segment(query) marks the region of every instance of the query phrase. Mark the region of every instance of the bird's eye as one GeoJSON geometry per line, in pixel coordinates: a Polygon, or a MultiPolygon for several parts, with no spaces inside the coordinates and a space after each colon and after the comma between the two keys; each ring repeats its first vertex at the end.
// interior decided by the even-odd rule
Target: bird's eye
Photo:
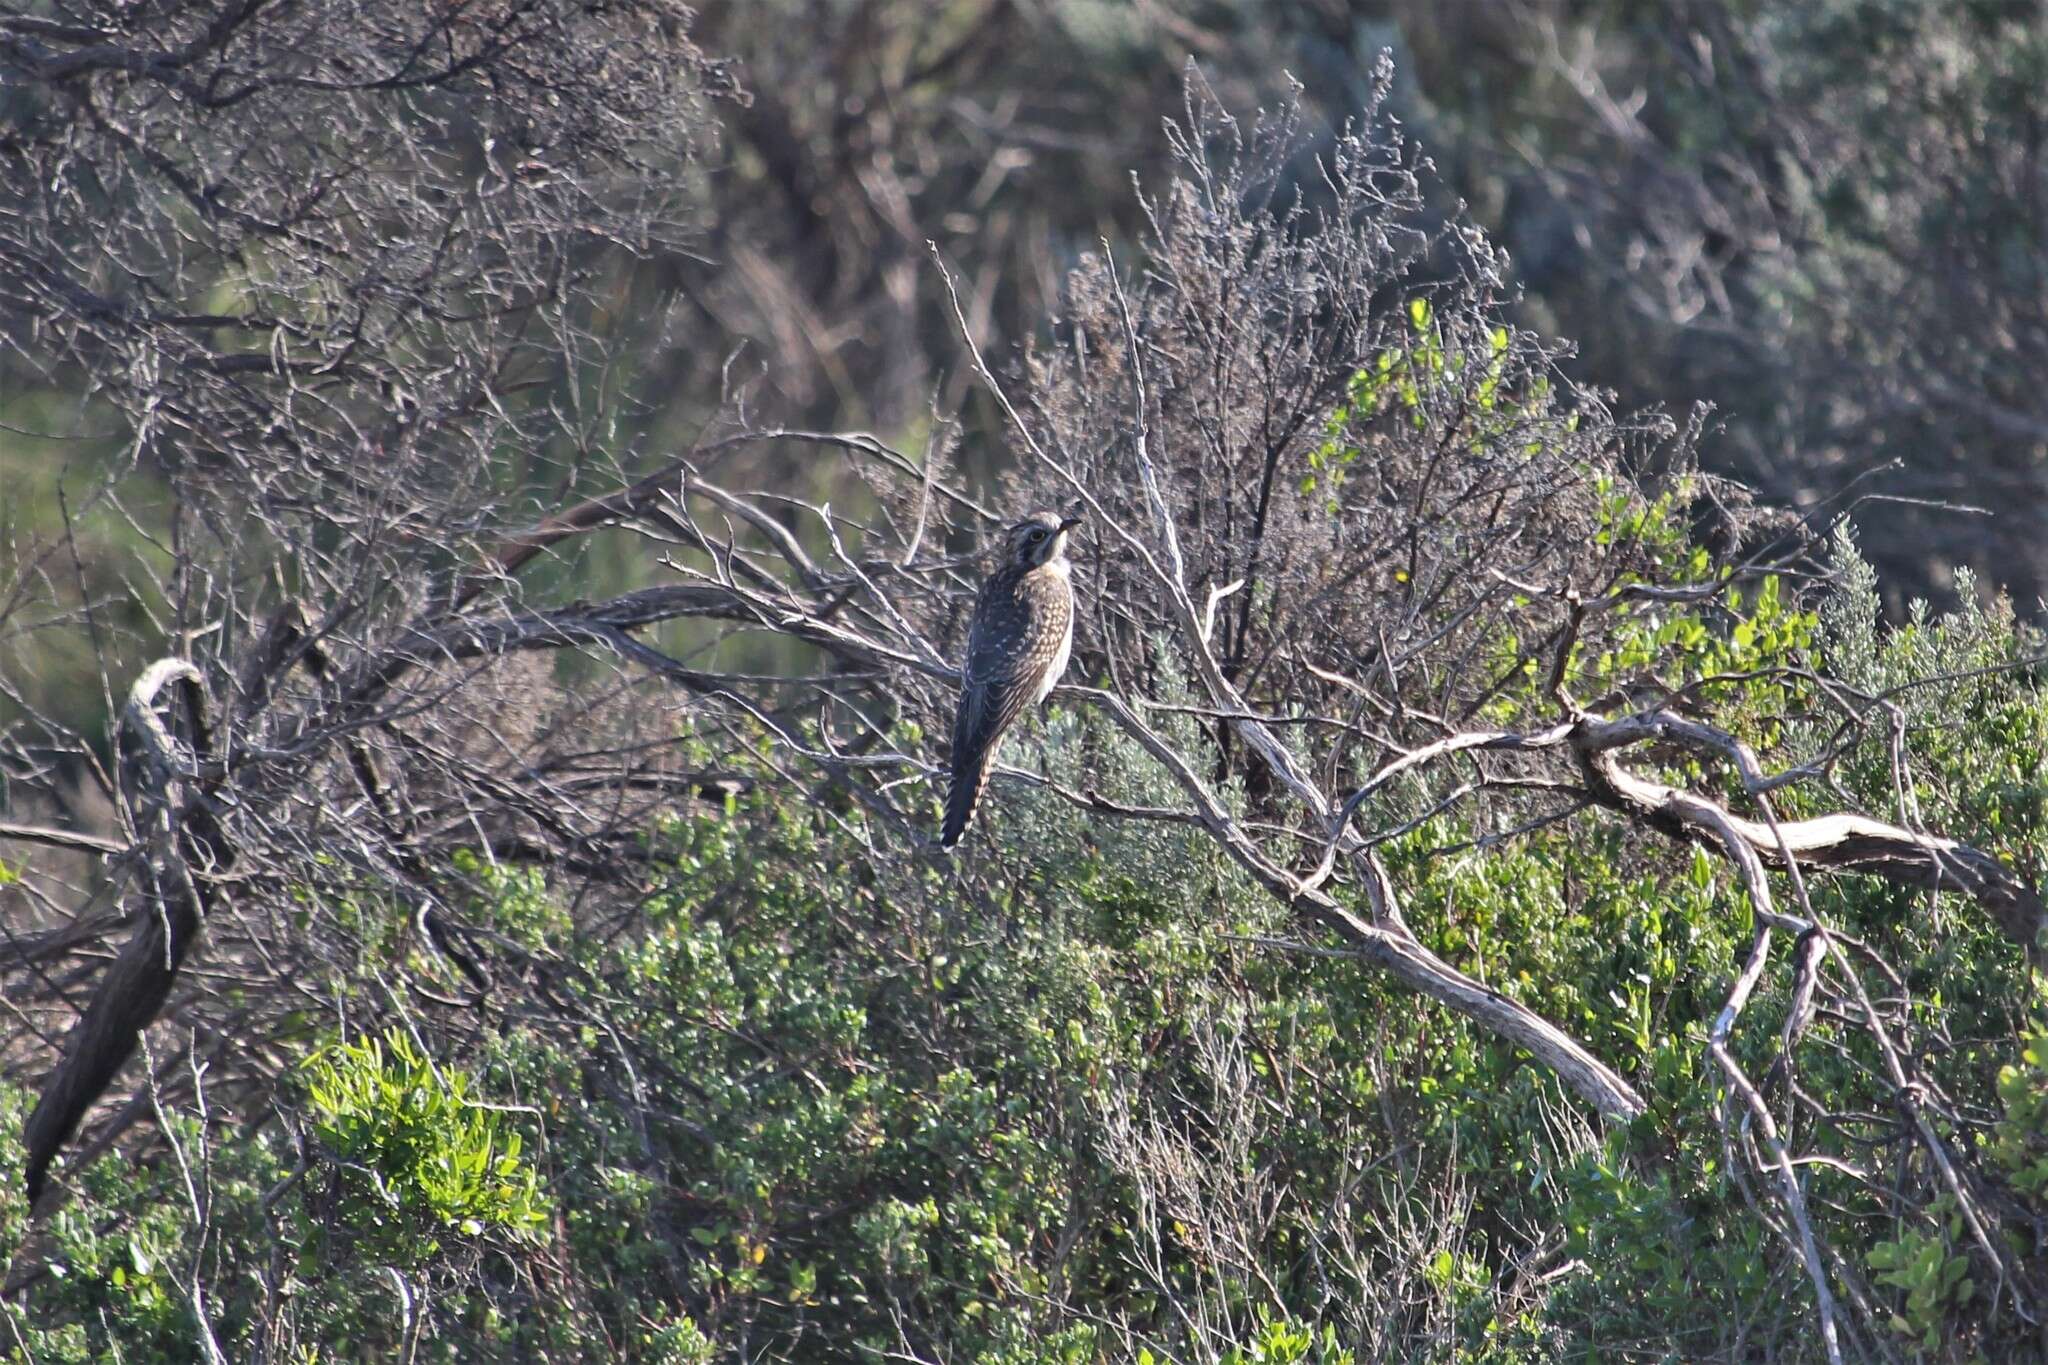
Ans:
{"type": "Polygon", "coordinates": [[[1033,530],[1030,534],[1029,538],[1031,542],[1036,543],[1042,542],[1046,539],[1047,533],[1043,528],[1033,530]]]}

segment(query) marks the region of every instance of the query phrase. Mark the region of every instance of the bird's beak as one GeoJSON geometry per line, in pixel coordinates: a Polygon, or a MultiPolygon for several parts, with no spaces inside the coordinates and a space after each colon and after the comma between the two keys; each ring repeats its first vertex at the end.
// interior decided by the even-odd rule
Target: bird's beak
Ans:
{"type": "Polygon", "coordinates": [[[1062,520],[1059,525],[1060,532],[1066,532],[1082,523],[1084,518],[1080,516],[1070,516],[1062,520]]]}

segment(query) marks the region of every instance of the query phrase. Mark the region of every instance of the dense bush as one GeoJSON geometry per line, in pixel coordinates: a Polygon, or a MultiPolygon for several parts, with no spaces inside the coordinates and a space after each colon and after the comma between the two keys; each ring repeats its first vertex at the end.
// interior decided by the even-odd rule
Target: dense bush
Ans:
{"type": "MultiPolygon", "coordinates": [[[[481,912],[529,945],[541,983],[586,1024],[545,1028],[511,1010],[431,1066],[400,1038],[318,1051],[296,1100],[235,1136],[177,1119],[174,1152],[131,1169],[103,1161],[56,1223],[29,1307],[8,1303],[21,1359],[189,1359],[201,1311],[229,1358],[396,1354],[413,1331],[423,1359],[910,1359],[959,1361],[1469,1359],[1814,1357],[1810,1299],[1725,1149],[1701,1036],[1745,935],[1728,879],[1701,853],[1632,855],[1618,825],[1594,816],[1476,854],[1458,817],[1425,820],[1389,849],[1419,933],[1443,955],[1592,1037],[1649,1097],[1645,1118],[1602,1139],[1526,1057],[1345,959],[1282,946],[1271,908],[1201,836],[1093,818],[1041,792],[1013,811],[1001,877],[974,903],[940,871],[861,857],[859,826],[761,789],[650,828],[650,878],[630,933],[596,938],[531,877],[489,878],[481,912]],[[368,1182],[401,1214],[397,1239],[348,1229],[381,1207],[368,1182]],[[468,1160],[497,1178],[442,1186],[468,1160]]],[[[2031,1231],[2043,1219],[2040,1007],[2014,950],[1945,901],[1847,881],[1815,888],[1837,932],[1881,950],[1900,975],[1887,1009],[2031,1289],[2045,1273],[2031,1231]]],[[[2013,1359],[2034,1330],[1994,1303],[1955,1210],[1894,1117],[1867,1108],[1870,1061],[1854,1030],[1822,1020],[1781,1103],[1818,1160],[1809,1177],[1843,1277],[1883,1308],[1903,1350],[1930,1360],[2013,1359]]],[[[1850,795],[1883,798],[1894,762],[1909,764],[1921,809],[2020,857],[2041,846],[2040,759],[2048,709],[2038,678],[1995,671],[2029,646],[2007,617],[1974,613],[1880,634],[1868,579],[1851,559],[1811,647],[1872,692],[1903,683],[1901,745],[1860,748],[1840,770],[1850,795]]],[[[1162,793],[1129,743],[1066,715],[1043,729],[1048,768],[1135,801],[1162,793]]],[[[0,1131],[0,1228],[11,1248],[24,1236],[13,1107],[0,1131]]],[[[1769,1067],[1785,998],[1767,992],[1745,1052],[1759,1074],[1769,1067]]]]}
{"type": "MultiPolygon", "coordinates": [[[[672,7],[364,5],[398,27],[308,32],[294,9],[181,13],[185,46],[144,61],[153,33],[0,20],[0,58],[34,78],[16,240],[36,324],[6,337],[19,353],[86,373],[133,430],[135,453],[7,579],[0,625],[23,658],[92,660],[95,688],[4,680],[0,775],[6,783],[0,1201],[11,1353],[60,1358],[1162,1361],[2005,1358],[2030,1346],[2043,1297],[2040,869],[2048,724],[2038,636],[2000,605],[1879,625],[1879,586],[1845,532],[1832,547],[1695,468],[1703,424],[1625,413],[1567,379],[1567,349],[1516,326],[1506,259],[1470,221],[1440,216],[1427,165],[1391,120],[1392,69],[1373,67],[1362,119],[1325,137],[1298,99],[1240,120],[1196,71],[1125,243],[1075,258],[1046,336],[993,359],[978,346],[981,286],[941,259],[897,318],[938,310],[1015,471],[998,488],[941,440],[917,457],[870,433],[763,429],[746,379],[689,453],[639,459],[608,319],[673,223],[688,128],[641,135],[715,79],[672,7]],[[949,858],[931,847],[932,784],[975,572],[967,557],[1021,503],[1086,505],[1069,685],[1012,742],[973,837],[949,858]],[[101,308],[62,282],[86,270],[96,164],[166,190],[123,200],[122,249],[194,267],[101,308]],[[577,599],[594,543],[634,546],[646,587],[577,599]],[[452,247],[390,280],[380,224],[419,237],[441,209],[452,247]],[[95,106],[149,123],[142,149],[66,104],[74,75],[95,106]],[[373,72],[435,33],[424,93],[373,72]],[[831,451],[797,480],[729,455],[831,451]],[[293,210],[291,230],[217,209],[239,193],[293,210]],[[224,283],[278,313],[190,313],[224,283]],[[298,197],[304,170],[333,158],[334,193],[298,197]],[[134,580],[127,611],[102,611],[94,583],[134,580]]],[[[850,123],[810,90],[749,127],[768,160],[800,127],[843,163],[850,123]]],[[[927,40],[875,5],[898,68],[927,40]]]]}

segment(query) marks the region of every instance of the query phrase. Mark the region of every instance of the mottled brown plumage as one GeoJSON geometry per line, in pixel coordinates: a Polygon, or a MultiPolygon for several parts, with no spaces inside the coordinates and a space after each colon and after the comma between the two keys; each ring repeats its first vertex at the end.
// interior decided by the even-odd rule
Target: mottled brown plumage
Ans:
{"type": "Polygon", "coordinates": [[[1003,734],[1026,708],[1041,702],[1066,668],[1071,648],[1072,600],[1069,566],[1064,554],[1067,532],[1080,520],[1040,511],[1010,527],[1002,564],[986,578],[977,598],[969,634],[961,694],[952,735],[950,782],[941,842],[948,849],[958,843],[979,802],[1003,734]]]}

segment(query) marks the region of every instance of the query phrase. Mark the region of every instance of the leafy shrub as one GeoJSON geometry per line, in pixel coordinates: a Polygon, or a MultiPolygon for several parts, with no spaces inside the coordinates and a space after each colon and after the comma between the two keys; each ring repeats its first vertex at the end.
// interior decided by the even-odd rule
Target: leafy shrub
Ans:
{"type": "MultiPolygon", "coordinates": [[[[316,961],[353,1019],[408,1024],[317,1050],[282,1089],[247,1062],[248,1115],[175,1116],[138,1174],[103,1162],[52,1229],[69,1284],[8,1319],[62,1350],[165,1354],[205,1334],[254,1357],[310,1346],[349,1358],[906,1359],[1036,1363],[1152,1358],[1212,1365],[1414,1357],[1504,1363],[1613,1354],[1814,1359],[1816,1311],[1703,1039],[1748,946],[1754,908],[1710,860],[1599,811],[1552,748],[1465,805],[1419,771],[1385,788],[1372,835],[1422,949],[1587,1040],[1646,1100],[1641,1118],[1608,1133],[1518,1048],[1325,942],[1296,942],[1285,885],[1319,838],[1179,683],[1210,647],[1332,786],[1471,719],[1578,721],[1564,684],[1608,713],[1680,688],[1775,766],[1821,758],[1836,786],[1784,793],[1795,815],[1835,796],[1979,839],[2016,867],[2040,855],[2044,697],[2029,638],[2004,613],[1976,610],[1880,633],[1869,581],[1844,545],[1839,598],[1823,611],[1787,576],[1724,580],[1688,534],[1690,428],[1622,423],[1558,390],[1552,350],[1498,320],[1499,261],[1479,242],[1432,238],[1400,147],[1344,138],[1331,214],[1249,213],[1282,191],[1290,115],[1242,133],[1206,105],[1186,137],[1231,148],[1225,176],[1191,143],[1189,176],[1154,206],[1161,238],[1125,352],[1123,278],[1099,260],[1079,269],[1072,349],[1032,370],[1030,407],[1113,514],[1152,515],[1125,469],[1131,355],[1150,356],[1173,505],[1217,628],[1163,647],[1184,599],[1159,592],[1136,539],[1098,562],[1095,655],[1237,820],[1271,853],[1273,896],[1184,818],[1177,790],[1137,742],[1081,712],[1026,727],[1049,784],[1005,795],[1001,841],[941,864],[904,836],[923,794],[913,753],[944,680],[937,670],[869,667],[782,681],[813,704],[726,710],[646,741],[690,768],[635,770],[630,789],[674,805],[647,829],[579,818],[620,775],[574,753],[515,750],[501,774],[458,755],[390,792],[367,748],[328,756],[336,825],[374,807],[384,828],[339,858],[294,829],[290,906],[329,935],[316,961]],[[416,965],[429,937],[489,954],[479,1000],[449,1000],[416,965]],[[447,924],[401,915],[394,867],[449,894],[447,924]],[[1674,457],[1681,475],[1654,497],[1624,475],[1625,455],[1645,446],[1674,457]],[[1838,742],[1843,689],[1898,724],[1838,742]],[[1441,247],[1458,275],[1424,300],[1405,296],[1441,247]],[[1533,666],[1546,640],[1578,642],[1548,681],[1533,666]],[[1510,829],[1499,816],[1539,798],[1569,802],[1510,829]],[[874,698],[856,752],[833,726],[874,698]],[[1253,374],[1282,409],[1207,376],[1253,374]],[[496,801],[549,786],[563,803],[496,801]]],[[[1810,1032],[1774,1070],[1795,1004],[1783,974],[1765,979],[1732,1046],[1784,1110],[1837,1272],[1930,1352],[2009,1351],[2021,1329],[1977,1310],[1986,1279],[1874,1042],[1878,1012],[1971,1174],[2014,1187],[1995,1213],[2018,1285],[2048,1278],[2023,1232],[2040,1220],[2030,1080],[1999,1085],[2030,998],[2019,951],[1943,893],[1909,894],[1843,876],[1812,885],[1815,913],[1885,965],[1878,1005],[1830,967],[1810,1032]]],[[[613,602],[602,619],[481,607],[450,640],[609,641],[651,622],[613,602]]],[[[405,707],[329,714],[335,733],[403,756],[405,707]]],[[[824,637],[898,612],[880,592],[789,616],[824,637]]],[[[719,573],[657,600],[701,604],[763,569],[729,549],[719,573]]],[[[1705,786],[1698,756],[1643,747],[1643,771],[1705,786]]],[[[295,979],[263,1039],[306,1045],[295,979]]],[[[260,955],[219,916],[212,949],[234,963],[260,955]]],[[[959,592],[904,599],[935,632],[959,592]]],[[[1332,879],[1334,910],[1365,913],[1358,884],[1332,879]]],[[[808,570],[774,590],[823,594],[808,570]]]]}
{"type": "Polygon", "coordinates": [[[336,1230],[361,1243],[356,1253],[414,1268],[442,1251],[442,1238],[478,1239],[494,1234],[530,1241],[549,1215],[538,1172],[522,1158],[522,1137],[499,1112],[470,1098],[469,1077],[428,1060],[402,1030],[393,1027],[380,1038],[331,1045],[312,1055],[302,1066],[307,1098],[306,1120],[331,1180],[322,1208],[336,1230]]]}

